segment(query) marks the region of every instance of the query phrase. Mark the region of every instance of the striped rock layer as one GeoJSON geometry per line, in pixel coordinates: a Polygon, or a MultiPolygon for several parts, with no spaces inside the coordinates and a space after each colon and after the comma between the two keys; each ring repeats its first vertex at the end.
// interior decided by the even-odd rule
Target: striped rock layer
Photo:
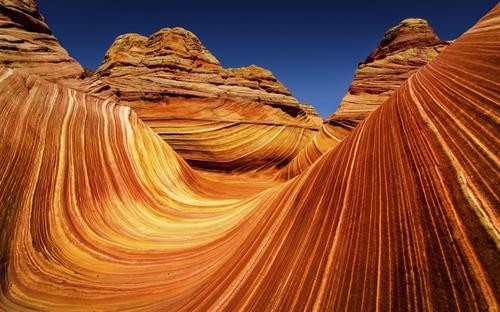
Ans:
{"type": "Polygon", "coordinates": [[[255,187],[250,180],[210,181],[193,170],[127,107],[8,69],[0,69],[0,245],[0,306],[5,310],[70,311],[74,310],[185,311],[288,310],[359,311],[498,311],[500,298],[499,263],[500,228],[499,219],[500,144],[498,136],[500,113],[500,5],[409,80],[340,143],[293,180],[272,185],[255,187]]]}
{"type": "Polygon", "coordinates": [[[37,75],[45,79],[67,85],[72,88],[104,97],[115,98],[111,87],[106,85],[96,77],[87,77],[84,70],[78,62],[70,56],[53,35],[44,18],[40,13],[34,0],[0,0],[0,66],[16,69],[25,73],[37,75]]]}
{"type": "Polygon", "coordinates": [[[317,135],[297,156],[294,160],[281,170],[279,175],[287,178],[295,176],[309,166],[328,150],[338,144],[362,121],[372,112],[392,96],[401,85],[418,70],[424,66],[446,48],[450,44],[440,39],[424,19],[410,18],[402,21],[397,25],[388,30],[379,44],[364,61],[360,63],[353,80],[337,111],[326,119],[317,135]]]}
{"type": "Polygon", "coordinates": [[[16,68],[28,73],[35,74],[50,80],[56,80],[79,77],[83,74],[83,69],[80,64],[68,55],[67,51],[61,47],[38,10],[34,0],[0,0],[0,65],[12,68],[16,68]]]}
{"type": "Polygon", "coordinates": [[[206,49],[195,35],[183,28],[164,28],[148,38],[137,34],[127,34],[118,37],[107,52],[103,63],[96,74],[115,90],[121,104],[133,108],[140,118],[166,141],[178,153],[192,165],[198,168],[222,171],[249,171],[280,167],[289,161],[310,141],[321,125],[321,119],[312,107],[298,102],[270,71],[254,65],[247,67],[232,69],[224,69],[215,57],[206,49]]]}
{"type": "Polygon", "coordinates": [[[424,19],[410,18],[404,20],[387,31],[376,49],[359,65],[352,82],[338,109],[329,119],[331,124],[346,128],[354,125],[364,119],[384,102],[415,72],[437,56],[449,43],[442,41],[424,19]]]}

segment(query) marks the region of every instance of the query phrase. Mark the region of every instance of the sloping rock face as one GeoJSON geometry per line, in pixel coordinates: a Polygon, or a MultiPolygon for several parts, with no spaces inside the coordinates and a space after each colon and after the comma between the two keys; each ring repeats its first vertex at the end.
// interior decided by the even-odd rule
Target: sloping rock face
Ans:
{"type": "Polygon", "coordinates": [[[116,90],[121,104],[132,107],[140,118],[172,146],[188,163],[199,168],[226,171],[245,171],[260,170],[282,166],[292,159],[312,138],[321,124],[321,119],[312,107],[298,102],[270,71],[254,65],[247,67],[232,69],[224,69],[215,57],[206,49],[195,35],[183,28],[164,28],[148,38],[137,34],[127,34],[118,37],[107,52],[103,63],[97,71],[97,75],[116,90]]]}
{"type": "Polygon", "coordinates": [[[500,227],[499,220],[500,172],[498,128],[500,95],[500,6],[497,7],[433,61],[410,78],[395,94],[336,146],[295,179],[277,185],[257,194],[251,183],[243,179],[239,188],[225,181],[207,181],[175,154],[171,148],[127,107],[30,76],[19,75],[15,70],[0,68],[0,298],[0,309],[8,311],[107,311],[112,310],[161,311],[498,311],[500,307],[499,263],[500,227]]]}
{"type": "Polygon", "coordinates": [[[0,65],[18,70],[27,74],[34,74],[48,80],[67,85],[72,88],[106,98],[115,99],[114,93],[110,86],[106,85],[96,77],[88,77],[79,63],[70,56],[53,35],[45,20],[38,10],[36,3],[32,0],[0,0],[0,65]]]}
{"type": "Polygon", "coordinates": [[[59,44],[57,40],[52,34],[44,19],[40,14],[34,1],[30,0],[0,0],[0,65],[9,67],[19,69],[26,73],[35,74],[46,79],[54,81],[70,78],[75,78],[80,77],[83,73],[83,68],[72,58],[68,54],[59,44]]]}
{"type": "Polygon", "coordinates": [[[426,20],[415,18],[410,18],[404,20],[387,31],[377,47],[359,66],[352,82],[337,111],[326,119],[319,132],[309,144],[280,172],[280,176],[288,178],[296,176],[315,161],[328,150],[338,144],[361,122],[372,112],[392,96],[401,85],[418,70],[427,64],[446,48],[450,44],[439,39],[426,20]]]}

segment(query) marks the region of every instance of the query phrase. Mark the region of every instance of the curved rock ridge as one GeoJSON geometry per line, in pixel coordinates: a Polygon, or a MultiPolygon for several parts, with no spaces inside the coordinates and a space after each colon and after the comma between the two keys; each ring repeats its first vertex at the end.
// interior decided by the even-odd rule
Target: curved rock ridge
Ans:
{"type": "Polygon", "coordinates": [[[281,167],[275,175],[274,178],[278,180],[288,180],[293,178],[302,173],[312,165],[324,154],[342,142],[342,140],[355,128],[334,127],[327,122],[325,122],[304,148],[300,150],[294,158],[284,166],[281,167]]]}
{"type": "Polygon", "coordinates": [[[0,307],[6,310],[95,311],[116,310],[223,311],[304,310],[339,311],[497,311],[500,306],[499,264],[500,228],[499,220],[500,172],[498,128],[500,95],[500,4],[428,65],[411,77],[396,93],[343,140],[296,178],[259,191],[249,180],[233,181],[211,180],[195,172],[127,107],[30,76],[26,78],[9,69],[0,69],[0,145],[0,307]]]}
{"type": "Polygon", "coordinates": [[[223,68],[218,61],[202,44],[194,34],[182,28],[163,28],[149,37],[136,34],[126,34],[118,37],[107,52],[103,63],[96,74],[114,89],[122,104],[130,107],[156,132],[193,166],[204,169],[220,171],[261,171],[281,167],[296,156],[318,130],[322,121],[312,106],[298,102],[270,71],[255,65],[239,68],[223,68]]]}
{"type": "Polygon", "coordinates": [[[289,178],[297,175],[309,166],[328,150],[341,142],[355,127],[384,102],[389,99],[402,84],[417,71],[433,59],[450,44],[441,40],[434,32],[426,20],[418,18],[408,18],[388,30],[379,44],[362,63],[360,63],[353,80],[337,111],[326,119],[316,137],[280,172],[280,176],[289,178]]]}

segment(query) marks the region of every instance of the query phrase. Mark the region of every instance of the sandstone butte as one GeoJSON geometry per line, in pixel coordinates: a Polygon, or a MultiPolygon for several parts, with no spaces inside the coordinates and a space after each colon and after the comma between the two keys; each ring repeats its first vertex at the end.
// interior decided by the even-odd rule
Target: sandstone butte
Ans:
{"type": "MultiPolygon", "coordinates": [[[[62,76],[49,78],[21,66],[0,67],[0,309],[8,311],[104,311],[115,310],[142,311],[298,311],[309,310],[334,311],[497,311],[500,306],[499,263],[500,229],[499,218],[500,196],[499,127],[500,113],[500,4],[424,67],[420,69],[340,142],[292,180],[257,184],[228,173],[219,180],[195,170],[140,118],[134,109],[88,90],[88,80],[62,76]]],[[[12,28],[0,28],[1,35],[12,28]]]]}
{"type": "Polygon", "coordinates": [[[326,119],[320,130],[310,142],[278,175],[288,178],[294,177],[308,167],[323,154],[343,140],[352,130],[372,112],[392,96],[395,91],[412,75],[434,58],[450,44],[441,40],[425,20],[416,18],[410,18],[402,21],[397,25],[389,29],[384,35],[379,44],[364,61],[360,63],[353,80],[337,111],[326,119]]]}
{"type": "Polygon", "coordinates": [[[157,133],[180,155],[191,165],[198,168],[221,171],[264,171],[269,168],[279,168],[289,162],[311,140],[323,122],[312,106],[301,103],[266,69],[254,65],[233,69],[224,69],[219,62],[202,44],[194,34],[182,28],[164,28],[148,37],[136,34],[126,34],[118,37],[106,53],[103,63],[96,72],[100,79],[115,89],[121,105],[130,106],[145,123],[157,133]]]}

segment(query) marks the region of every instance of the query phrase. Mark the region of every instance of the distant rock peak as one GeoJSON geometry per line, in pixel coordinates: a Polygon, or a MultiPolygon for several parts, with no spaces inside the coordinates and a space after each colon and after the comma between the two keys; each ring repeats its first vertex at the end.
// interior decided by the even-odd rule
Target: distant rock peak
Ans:
{"type": "Polygon", "coordinates": [[[397,89],[415,73],[431,61],[448,46],[449,42],[442,41],[437,35],[426,20],[418,18],[408,18],[387,30],[378,45],[364,61],[359,64],[354,77],[336,112],[328,117],[322,129],[323,137],[323,146],[332,146],[339,143],[345,137],[361,122],[394,94],[397,89]],[[329,140],[330,136],[337,140],[329,140]]]}
{"type": "Polygon", "coordinates": [[[193,70],[203,72],[214,72],[222,69],[219,62],[203,45],[196,35],[186,29],[179,27],[173,28],[164,28],[147,37],[135,33],[122,35],[117,37],[106,54],[103,64],[98,68],[97,72],[105,75],[116,66],[125,65],[137,67],[161,67],[174,69],[193,70]]]}
{"type": "MultiPolygon", "coordinates": [[[[161,73],[169,75],[175,75],[175,80],[189,83],[180,90],[175,90],[174,93],[180,96],[196,96],[204,94],[208,95],[213,92],[218,93],[209,97],[219,97],[223,94],[230,98],[237,97],[271,103],[298,105],[298,101],[292,97],[290,92],[269,70],[253,64],[249,66],[237,68],[223,68],[217,58],[208,51],[195,34],[181,27],[161,29],[148,37],[134,33],[126,34],[118,36],[107,51],[103,62],[96,72],[100,77],[110,78],[109,83],[113,84],[117,82],[115,78],[133,75],[142,77],[156,75],[155,73],[161,73]],[[201,84],[209,84],[210,90],[201,84]],[[213,89],[219,86],[225,86],[221,89],[213,89]],[[193,89],[198,90],[192,93],[193,89]]],[[[161,84],[167,89],[171,89],[172,83],[163,79],[161,84]]]]}
{"type": "Polygon", "coordinates": [[[387,30],[379,44],[364,61],[360,63],[353,80],[336,113],[329,118],[330,121],[334,117],[339,120],[362,120],[392,95],[394,91],[402,85],[410,76],[437,56],[449,43],[440,39],[426,20],[419,18],[408,18],[387,30]]]}
{"type": "Polygon", "coordinates": [[[437,36],[432,28],[426,20],[419,18],[407,18],[389,29],[384,35],[378,46],[363,63],[368,63],[374,60],[382,58],[390,54],[406,50],[410,48],[426,47],[430,46],[443,44],[443,41],[437,36]]]}

